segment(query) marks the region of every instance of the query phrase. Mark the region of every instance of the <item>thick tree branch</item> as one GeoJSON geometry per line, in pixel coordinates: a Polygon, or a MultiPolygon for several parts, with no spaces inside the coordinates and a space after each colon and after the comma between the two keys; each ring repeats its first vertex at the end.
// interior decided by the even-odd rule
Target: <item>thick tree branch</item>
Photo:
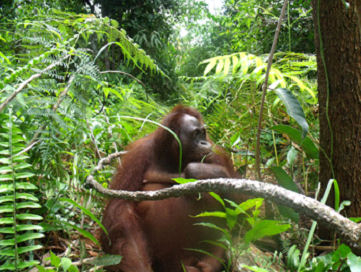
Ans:
{"type": "Polygon", "coordinates": [[[331,208],[323,204],[316,200],[272,184],[257,181],[242,179],[209,179],[175,186],[157,191],[123,191],[106,189],[96,181],[92,175],[87,176],[87,183],[89,184],[99,192],[107,196],[129,200],[137,201],[150,200],[159,200],[171,197],[179,197],[184,195],[193,194],[198,192],[241,193],[257,197],[261,197],[292,208],[299,213],[307,216],[312,219],[324,224],[330,229],[334,230],[344,238],[348,244],[355,248],[361,249],[361,226],[344,217],[331,208]]]}

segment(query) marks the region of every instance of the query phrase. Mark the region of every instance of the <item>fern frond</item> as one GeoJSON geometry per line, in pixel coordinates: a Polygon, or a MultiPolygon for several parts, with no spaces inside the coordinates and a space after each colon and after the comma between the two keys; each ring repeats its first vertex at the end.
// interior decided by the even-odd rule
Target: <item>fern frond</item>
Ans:
{"type": "MultiPolygon", "coordinates": [[[[316,103],[316,93],[315,91],[305,77],[301,78],[297,72],[304,74],[306,70],[300,71],[300,67],[306,67],[310,68],[306,72],[312,71],[316,71],[316,64],[314,56],[309,56],[302,54],[291,53],[288,55],[285,53],[279,53],[276,57],[280,57],[280,61],[275,63],[271,69],[269,77],[270,89],[275,89],[279,87],[284,88],[291,85],[298,88],[302,92],[306,91],[310,96],[311,98],[309,102],[316,103]]],[[[230,74],[235,77],[250,79],[260,84],[264,81],[264,75],[267,64],[267,55],[258,56],[244,52],[240,52],[229,55],[215,57],[202,61],[201,64],[206,64],[204,72],[204,76],[209,75],[214,69],[214,74],[220,76],[226,76],[230,74]]]]}
{"type": "Polygon", "coordinates": [[[4,237],[0,242],[0,259],[4,259],[3,263],[0,267],[0,271],[17,271],[34,266],[40,262],[27,260],[24,254],[30,252],[43,248],[36,240],[43,237],[42,228],[34,222],[42,220],[41,216],[31,213],[33,210],[41,207],[38,199],[32,192],[38,188],[28,181],[34,175],[30,164],[26,163],[27,155],[17,155],[25,146],[22,136],[22,131],[13,124],[13,117],[10,109],[8,116],[4,115],[0,115],[0,141],[2,149],[0,153],[0,171],[1,175],[0,196],[0,233],[4,237]],[[33,221],[34,224],[28,224],[33,221]]]}

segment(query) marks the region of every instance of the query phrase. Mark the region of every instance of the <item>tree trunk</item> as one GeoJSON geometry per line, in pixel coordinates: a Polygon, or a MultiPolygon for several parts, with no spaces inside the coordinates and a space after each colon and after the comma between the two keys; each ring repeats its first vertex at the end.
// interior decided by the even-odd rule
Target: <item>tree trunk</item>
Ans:
{"type": "MultiPolygon", "coordinates": [[[[361,44],[360,40],[361,28],[361,0],[312,0],[318,72],[319,115],[320,125],[320,181],[323,189],[325,189],[329,179],[336,178],[340,187],[341,201],[349,200],[353,203],[345,210],[347,216],[361,216],[361,44]]],[[[333,206],[332,195],[329,204],[333,206]]]]}

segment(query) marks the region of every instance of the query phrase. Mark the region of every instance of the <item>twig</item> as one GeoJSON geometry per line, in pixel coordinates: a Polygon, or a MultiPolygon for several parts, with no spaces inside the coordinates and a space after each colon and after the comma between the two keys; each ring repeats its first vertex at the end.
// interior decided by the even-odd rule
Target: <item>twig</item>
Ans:
{"type": "Polygon", "coordinates": [[[75,74],[73,74],[69,79],[68,83],[66,87],[60,94],[56,103],[53,105],[52,110],[55,112],[58,108],[60,104],[63,100],[67,94],[69,90],[71,85],[75,78],[75,74]]]}
{"type": "Polygon", "coordinates": [[[39,143],[38,139],[37,141],[35,141],[30,144],[24,149],[17,153],[15,156],[18,156],[29,151],[32,147],[38,143],[39,143]]]}
{"type": "MultiPolygon", "coordinates": [[[[73,81],[75,77],[75,75],[72,75],[70,78],[66,87],[60,94],[56,103],[53,105],[52,110],[55,112],[58,108],[60,104],[63,100],[64,98],[67,94],[73,81]]],[[[40,134],[40,130],[41,132],[45,127],[45,125],[42,125],[35,134],[32,139],[29,143],[27,147],[25,149],[28,151],[36,144],[40,142],[37,140],[40,134]]]]}
{"type": "MultiPolygon", "coordinates": [[[[112,139],[113,137],[112,130],[112,126],[110,126],[109,118],[108,117],[104,111],[103,114],[104,112],[104,117],[105,121],[108,126],[107,131],[108,129],[109,138],[112,139]]],[[[112,145],[113,145],[115,152],[118,152],[118,149],[116,141],[113,141],[112,145]]],[[[120,159],[119,158],[117,159],[118,165],[120,163],[120,159]]]]}
{"type": "Polygon", "coordinates": [[[20,86],[0,105],[0,112],[24,89],[30,82],[38,78],[43,74],[47,72],[64,61],[66,59],[70,57],[70,55],[66,55],[68,56],[64,57],[58,61],[53,63],[38,73],[33,75],[29,78],[20,84],[20,86]]]}
{"type": "Polygon", "coordinates": [[[256,144],[256,161],[255,165],[257,177],[257,179],[262,180],[261,176],[260,165],[260,137],[262,126],[262,122],[264,106],[266,92],[268,85],[268,80],[271,67],[274,53],[276,48],[277,43],[281,27],[281,25],[285,12],[288,2],[288,0],[285,0],[281,11],[276,30],[272,46],[269,56],[268,60],[266,73],[265,77],[265,81],[262,87],[262,94],[260,110],[259,115],[257,131],[256,144]]]}
{"type": "Polygon", "coordinates": [[[93,171],[100,171],[104,166],[105,165],[110,164],[111,162],[114,158],[118,158],[123,155],[126,154],[126,151],[122,151],[118,152],[111,154],[108,156],[99,160],[98,164],[94,169],[93,171]]]}
{"type": "Polygon", "coordinates": [[[91,139],[91,140],[95,148],[96,152],[97,155],[100,160],[102,157],[98,148],[98,146],[96,142],[96,140],[93,133],[92,129],[91,129],[88,121],[86,119],[86,124],[90,132],[89,131],[91,139]]]}
{"type": "Polygon", "coordinates": [[[147,89],[144,83],[140,80],[134,76],[128,73],[122,71],[114,70],[106,70],[108,71],[104,71],[100,72],[100,74],[109,73],[116,73],[120,74],[125,75],[132,78],[133,79],[143,86],[143,88],[146,90],[147,89]]]}

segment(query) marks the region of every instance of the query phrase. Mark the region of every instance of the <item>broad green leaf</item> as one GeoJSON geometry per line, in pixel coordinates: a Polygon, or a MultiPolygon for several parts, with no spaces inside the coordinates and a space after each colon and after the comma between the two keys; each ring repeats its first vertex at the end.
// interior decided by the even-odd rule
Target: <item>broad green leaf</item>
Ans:
{"type": "Polygon", "coordinates": [[[10,174],[3,174],[5,175],[1,175],[0,178],[0,182],[5,181],[9,181],[13,180],[13,176],[10,174]]]}
{"type": "Polygon", "coordinates": [[[32,165],[25,162],[22,162],[17,164],[13,167],[17,170],[24,169],[32,167],[32,165]]]}
{"type": "Polygon", "coordinates": [[[280,185],[284,188],[295,192],[299,192],[298,188],[297,186],[289,175],[280,167],[270,167],[271,170],[275,176],[277,180],[279,185],[280,185]]]}
{"type": "MultiPolygon", "coordinates": [[[[39,231],[43,231],[43,228],[41,226],[37,225],[18,225],[17,224],[16,229],[18,232],[25,231],[34,230],[39,231]]],[[[4,228],[0,228],[0,233],[14,234],[14,228],[12,227],[2,227],[4,228]]]]}
{"type": "Polygon", "coordinates": [[[230,67],[230,58],[229,57],[225,58],[224,66],[223,71],[223,72],[225,76],[228,75],[230,67]]]}
{"type": "Polygon", "coordinates": [[[241,71],[243,75],[246,75],[248,71],[249,67],[251,63],[251,61],[249,61],[249,57],[244,53],[240,53],[241,65],[241,71]]]}
{"type": "Polygon", "coordinates": [[[29,158],[29,156],[22,154],[20,155],[14,155],[13,157],[13,161],[16,162],[22,162],[27,159],[29,158]]]}
{"type": "Polygon", "coordinates": [[[225,207],[225,205],[224,201],[217,193],[211,192],[208,194],[211,196],[216,200],[223,206],[221,207],[225,207]]]}
{"type": "MultiPolygon", "coordinates": [[[[297,186],[289,175],[280,167],[270,167],[271,170],[275,176],[278,182],[278,184],[286,189],[296,192],[298,192],[298,190],[297,186]]],[[[299,214],[292,209],[286,206],[282,205],[277,205],[281,214],[285,217],[290,219],[295,222],[299,222],[299,214]]]]}
{"type": "Polygon", "coordinates": [[[105,87],[103,88],[102,89],[104,93],[105,98],[108,98],[109,92],[108,88],[105,87]]]}
{"type": "Polygon", "coordinates": [[[114,20],[110,20],[111,25],[115,28],[118,28],[119,26],[119,25],[118,21],[114,20]]]}
{"type": "Polygon", "coordinates": [[[35,202],[20,202],[16,204],[16,208],[19,209],[30,208],[34,209],[32,208],[41,208],[41,205],[35,202]]]}
{"type": "Polygon", "coordinates": [[[10,246],[14,246],[15,244],[15,240],[13,239],[4,239],[0,240],[0,247],[10,246]]]}
{"type": "Polygon", "coordinates": [[[13,205],[3,205],[1,206],[0,207],[0,214],[5,213],[11,213],[13,210],[13,205]]]}
{"type": "MultiPolygon", "coordinates": [[[[38,262],[40,261],[32,260],[34,261],[29,261],[19,260],[17,267],[18,270],[24,270],[24,269],[32,267],[40,263],[38,262]]],[[[2,266],[0,266],[0,271],[15,271],[15,265],[13,263],[9,263],[2,266]]],[[[29,269],[25,270],[28,271],[28,270],[29,269]]]]}
{"type": "Polygon", "coordinates": [[[15,177],[17,180],[20,179],[29,178],[34,176],[36,174],[29,172],[24,172],[20,173],[17,173],[16,172],[15,177]]]}
{"type": "Polygon", "coordinates": [[[208,212],[204,212],[200,213],[193,217],[211,217],[226,218],[226,214],[224,212],[218,211],[212,211],[208,212]]]}
{"type": "MultiPolygon", "coordinates": [[[[245,214],[246,214],[245,210],[244,210],[239,206],[241,205],[236,203],[236,202],[226,199],[225,200],[233,209],[233,211],[235,215],[239,215],[240,213],[245,214]]],[[[228,207],[227,209],[229,209],[228,207]]]]}
{"type": "Polygon", "coordinates": [[[61,261],[60,257],[59,257],[52,252],[53,251],[50,251],[50,255],[49,260],[50,258],[50,263],[57,268],[60,266],[61,261]]]}
{"type": "Polygon", "coordinates": [[[0,163],[7,165],[9,165],[11,163],[10,159],[6,158],[0,158],[0,163]]]}
{"type": "Polygon", "coordinates": [[[0,233],[7,234],[14,234],[15,232],[13,227],[3,227],[5,228],[0,228],[0,233]]]}
{"type": "Polygon", "coordinates": [[[200,63],[204,63],[209,62],[204,71],[204,76],[208,74],[215,66],[217,62],[217,58],[211,58],[213,59],[209,59],[202,62],[200,63]]]}
{"type": "Polygon", "coordinates": [[[66,225],[76,230],[83,236],[86,238],[87,238],[94,242],[95,244],[99,245],[99,241],[89,232],[73,224],[72,224],[62,221],[62,224],[66,225]]]}
{"type": "Polygon", "coordinates": [[[361,271],[361,258],[357,256],[351,252],[347,255],[347,263],[351,271],[352,272],[357,272],[361,271]]]}
{"type": "Polygon", "coordinates": [[[237,70],[239,61],[238,57],[236,55],[232,55],[232,74],[235,74],[237,70]]]}
{"type": "Polygon", "coordinates": [[[238,216],[241,212],[245,212],[243,211],[240,212],[241,209],[237,206],[238,207],[234,209],[228,208],[226,208],[226,221],[228,229],[232,231],[236,224],[238,220],[238,216]]]}
{"type": "Polygon", "coordinates": [[[118,255],[114,255],[106,254],[108,255],[99,256],[89,262],[91,264],[95,266],[103,266],[116,265],[120,263],[122,259],[122,256],[118,255]]]}
{"type": "Polygon", "coordinates": [[[16,184],[16,188],[17,190],[21,189],[26,190],[37,190],[38,188],[37,186],[29,182],[17,182],[16,184]]]}
{"type": "Polygon", "coordinates": [[[25,231],[32,230],[43,231],[43,228],[39,225],[27,225],[23,224],[21,225],[17,225],[16,227],[17,231],[25,231]]]}
{"type": "MultiPolygon", "coordinates": [[[[27,200],[31,201],[38,202],[38,199],[34,196],[30,194],[26,193],[17,193],[16,195],[16,199],[20,199],[27,200]]],[[[12,195],[8,195],[6,196],[0,196],[0,203],[10,202],[13,201],[13,197],[12,195]]]]}
{"type": "Polygon", "coordinates": [[[241,264],[242,269],[243,268],[246,268],[254,272],[269,272],[268,270],[255,266],[250,266],[243,264],[241,264]]]}
{"type": "MultiPolygon", "coordinates": [[[[266,69],[266,65],[265,64],[263,65],[257,66],[252,72],[252,74],[259,75],[263,72],[264,69],[266,69]]],[[[264,77],[259,77],[261,81],[262,79],[262,82],[264,77]]]]}
{"type": "Polygon", "coordinates": [[[37,265],[36,266],[37,270],[38,268],[38,272],[57,272],[53,269],[47,269],[41,266],[37,265]]]}
{"type": "Polygon", "coordinates": [[[66,257],[62,257],[61,260],[60,266],[65,270],[63,271],[68,271],[69,267],[73,264],[72,263],[71,259],[70,259],[66,257]]]}
{"type": "Polygon", "coordinates": [[[11,64],[11,62],[0,50],[0,57],[5,60],[8,64],[11,64]]]}
{"type": "MultiPolygon", "coordinates": [[[[25,182],[17,182],[16,185],[16,189],[19,190],[19,189],[26,190],[36,190],[37,188],[36,186],[28,182],[24,183],[25,182]]],[[[10,184],[6,184],[0,185],[0,193],[7,192],[12,192],[13,190],[13,185],[11,182],[10,184]]]]}
{"type": "Polygon", "coordinates": [[[175,178],[171,179],[173,180],[179,184],[184,184],[197,181],[197,179],[190,179],[182,178],[178,177],[180,178],[175,178]]]}
{"type": "Polygon", "coordinates": [[[249,199],[239,204],[239,206],[242,210],[246,211],[252,208],[258,209],[263,203],[263,198],[252,198],[254,199],[249,199]]]}
{"type": "Polygon", "coordinates": [[[108,92],[112,93],[120,99],[120,101],[123,101],[124,100],[123,95],[116,90],[112,88],[110,88],[104,87],[103,89],[105,94],[105,92],[110,93],[108,92]]]}
{"type": "Polygon", "coordinates": [[[346,245],[345,244],[341,244],[332,254],[332,260],[335,262],[337,262],[343,259],[346,259],[349,253],[351,253],[351,249],[346,245]]]}
{"type": "Polygon", "coordinates": [[[3,155],[8,156],[10,154],[9,150],[0,150],[0,155],[3,155]]]}
{"type": "Polygon", "coordinates": [[[289,126],[285,125],[278,125],[271,128],[272,129],[280,133],[283,133],[288,135],[292,141],[301,146],[307,156],[313,159],[318,159],[319,157],[319,153],[318,149],[315,145],[310,138],[306,137],[302,138],[301,132],[289,126]]]}
{"type": "Polygon", "coordinates": [[[13,218],[0,218],[0,225],[2,225],[13,224],[14,222],[13,218]]]}
{"type": "MultiPolygon", "coordinates": [[[[17,236],[17,244],[27,241],[32,240],[39,239],[44,237],[44,234],[40,233],[33,233],[29,232],[31,233],[25,233],[17,236]]],[[[8,239],[6,240],[4,239],[0,241],[0,245],[3,246],[15,245],[15,240],[13,239],[8,239]]]]}
{"type": "Polygon", "coordinates": [[[13,249],[2,249],[0,252],[0,256],[6,256],[15,257],[15,250],[13,249]]]}
{"type": "Polygon", "coordinates": [[[283,88],[279,88],[275,90],[275,92],[282,101],[286,107],[288,113],[291,117],[295,119],[297,123],[301,126],[303,132],[302,133],[302,138],[304,138],[308,132],[309,127],[307,122],[302,108],[299,102],[296,97],[292,94],[292,92],[287,89],[283,88]]]}
{"type": "Polygon", "coordinates": [[[79,272],[78,268],[74,265],[72,265],[68,268],[68,272],[79,272]]]}
{"type": "Polygon", "coordinates": [[[361,217],[350,217],[349,219],[354,222],[357,223],[361,222],[361,217]]]}
{"type": "Polygon", "coordinates": [[[207,222],[202,222],[200,223],[196,223],[195,225],[203,226],[206,227],[220,231],[224,233],[225,233],[228,231],[220,227],[215,224],[207,222]]]}
{"type": "Polygon", "coordinates": [[[66,198],[60,198],[60,201],[64,201],[69,203],[78,208],[85,214],[88,216],[101,227],[104,232],[107,233],[107,231],[103,225],[97,217],[89,210],[80,205],[74,201],[70,199],[66,198]]]}
{"type": "Polygon", "coordinates": [[[244,238],[246,243],[251,243],[249,242],[255,241],[265,236],[270,236],[278,234],[283,232],[290,228],[290,224],[283,224],[277,221],[271,220],[260,220],[255,223],[251,230],[250,230],[246,233],[244,238]]]}
{"type": "Polygon", "coordinates": [[[22,213],[24,214],[17,214],[16,217],[17,219],[22,220],[42,220],[43,218],[42,216],[34,214],[26,213],[22,213]]]}
{"type": "Polygon", "coordinates": [[[215,73],[217,74],[221,73],[222,70],[224,66],[224,62],[223,59],[218,59],[218,63],[217,64],[215,73]]]}
{"type": "Polygon", "coordinates": [[[39,201],[38,198],[31,194],[27,193],[21,193],[17,192],[16,194],[16,198],[19,199],[21,199],[31,201],[37,202],[39,201]]]}
{"type": "Polygon", "coordinates": [[[287,256],[287,267],[292,268],[296,271],[299,266],[300,260],[300,251],[297,247],[296,245],[292,245],[288,251],[287,256]]]}
{"type": "Polygon", "coordinates": [[[12,195],[9,195],[5,196],[1,196],[0,199],[0,203],[11,202],[13,201],[13,197],[12,195]]]}
{"type": "Polygon", "coordinates": [[[287,163],[289,166],[293,166],[294,163],[297,157],[298,152],[292,145],[290,149],[287,153],[287,163]]]}

